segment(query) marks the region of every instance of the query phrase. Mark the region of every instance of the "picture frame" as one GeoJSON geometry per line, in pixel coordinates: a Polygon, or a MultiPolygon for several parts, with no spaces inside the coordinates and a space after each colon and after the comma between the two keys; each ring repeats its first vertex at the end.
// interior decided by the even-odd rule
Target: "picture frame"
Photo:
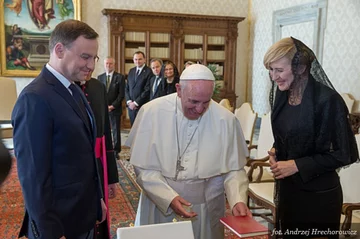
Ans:
{"type": "Polygon", "coordinates": [[[0,0],[0,75],[14,77],[36,77],[40,72],[44,65],[48,62],[50,54],[48,46],[50,34],[57,24],[68,19],[72,19],[81,20],[81,0],[0,0]]]}

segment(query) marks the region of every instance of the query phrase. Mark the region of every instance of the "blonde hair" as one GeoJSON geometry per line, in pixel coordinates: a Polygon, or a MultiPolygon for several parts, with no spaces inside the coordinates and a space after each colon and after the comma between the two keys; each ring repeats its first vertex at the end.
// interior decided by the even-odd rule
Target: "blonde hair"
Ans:
{"type": "Polygon", "coordinates": [[[289,38],[284,38],[280,40],[271,46],[267,51],[264,57],[263,62],[263,63],[266,68],[266,69],[270,69],[270,64],[284,57],[288,58],[291,62],[297,51],[297,49],[292,38],[288,37],[289,38]]]}

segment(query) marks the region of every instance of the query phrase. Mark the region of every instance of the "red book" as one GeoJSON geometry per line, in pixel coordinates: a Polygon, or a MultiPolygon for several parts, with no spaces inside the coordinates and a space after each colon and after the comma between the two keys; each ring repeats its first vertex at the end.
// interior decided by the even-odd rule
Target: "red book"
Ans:
{"type": "Polygon", "coordinates": [[[241,238],[251,237],[270,234],[269,233],[269,229],[261,224],[251,217],[249,216],[228,216],[220,218],[220,222],[223,224],[238,236],[241,238]]]}

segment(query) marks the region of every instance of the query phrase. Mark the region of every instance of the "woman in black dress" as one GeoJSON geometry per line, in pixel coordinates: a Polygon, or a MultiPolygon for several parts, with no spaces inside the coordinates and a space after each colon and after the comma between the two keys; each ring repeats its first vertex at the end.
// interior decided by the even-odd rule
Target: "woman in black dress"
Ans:
{"type": "Polygon", "coordinates": [[[165,78],[165,80],[163,82],[164,95],[166,95],[171,94],[176,92],[176,86],[175,88],[176,83],[179,83],[179,73],[177,68],[173,62],[169,61],[168,61],[163,64],[163,75],[165,78]]]}
{"type": "Polygon", "coordinates": [[[317,237],[338,238],[342,203],[342,190],[336,170],[339,168],[357,161],[359,157],[355,139],[348,118],[349,112],[342,98],[335,90],[312,51],[300,41],[294,38],[284,38],[270,47],[264,57],[264,65],[269,71],[273,86],[270,92],[270,97],[272,125],[275,142],[273,148],[269,151],[271,168],[276,179],[275,188],[275,202],[277,209],[277,217],[276,230],[281,230],[279,238],[313,238],[317,237]]]}

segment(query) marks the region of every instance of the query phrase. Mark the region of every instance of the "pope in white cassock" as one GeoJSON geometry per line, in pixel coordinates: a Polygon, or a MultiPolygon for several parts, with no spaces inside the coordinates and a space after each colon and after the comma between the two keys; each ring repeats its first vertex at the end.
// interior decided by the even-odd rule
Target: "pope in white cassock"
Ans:
{"type": "Polygon", "coordinates": [[[195,239],[220,239],[224,237],[224,229],[219,220],[225,213],[225,191],[233,215],[252,215],[246,205],[247,197],[248,180],[244,168],[248,151],[239,122],[234,115],[211,99],[215,83],[213,73],[204,65],[196,64],[190,66],[184,70],[180,77],[180,83],[176,85],[177,93],[158,98],[144,105],[140,110],[125,145],[131,146],[131,157],[130,161],[134,166],[137,177],[137,181],[143,190],[140,197],[139,205],[134,226],[170,222],[175,218],[192,221],[195,239]]]}

